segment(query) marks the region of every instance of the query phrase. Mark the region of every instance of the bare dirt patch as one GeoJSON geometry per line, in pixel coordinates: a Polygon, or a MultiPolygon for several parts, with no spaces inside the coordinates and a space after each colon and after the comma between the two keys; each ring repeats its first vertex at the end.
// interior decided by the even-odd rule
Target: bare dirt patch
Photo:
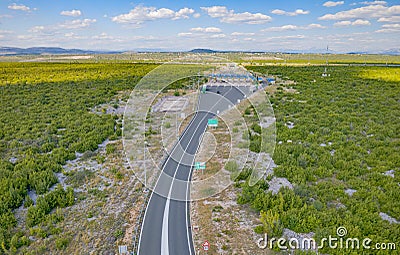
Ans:
{"type": "Polygon", "coordinates": [[[240,191],[236,188],[231,186],[218,195],[204,200],[193,202],[191,207],[192,221],[192,226],[197,228],[193,230],[193,237],[196,251],[199,254],[205,254],[202,248],[202,243],[207,240],[210,244],[210,249],[207,254],[271,254],[265,250],[261,250],[257,245],[257,240],[262,236],[255,233],[253,229],[260,224],[259,218],[259,214],[246,205],[238,205],[236,202],[236,194],[240,191]]]}

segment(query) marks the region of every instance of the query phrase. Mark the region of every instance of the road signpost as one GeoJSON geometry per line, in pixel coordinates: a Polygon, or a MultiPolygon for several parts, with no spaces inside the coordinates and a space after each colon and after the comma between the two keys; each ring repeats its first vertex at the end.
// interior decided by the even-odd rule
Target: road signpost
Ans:
{"type": "Polygon", "coordinates": [[[206,163],[204,162],[195,162],[195,170],[202,170],[202,173],[204,173],[204,171],[206,168],[206,163]]]}
{"type": "Polygon", "coordinates": [[[119,254],[122,255],[124,254],[128,254],[128,249],[126,245],[120,245],[122,246],[118,246],[119,254]]]}
{"type": "Polygon", "coordinates": [[[195,162],[195,169],[198,170],[202,170],[206,169],[206,163],[204,162],[195,162]]]}
{"type": "Polygon", "coordinates": [[[209,242],[207,241],[205,241],[202,245],[204,251],[208,251],[210,246],[209,242]]]}
{"type": "Polygon", "coordinates": [[[208,127],[217,127],[218,125],[218,119],[208,119],[208,127]]]}

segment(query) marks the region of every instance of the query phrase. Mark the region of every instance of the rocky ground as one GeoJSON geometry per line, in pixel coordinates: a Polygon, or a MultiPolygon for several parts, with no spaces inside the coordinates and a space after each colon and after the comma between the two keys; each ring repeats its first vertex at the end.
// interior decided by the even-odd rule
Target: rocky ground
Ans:
{"type": "Polygon", "coordinates": [[[245,254],[249,255],[256,254],[269,254],[267,250],[260,249],[257,245],[257,240],[263,236],[254,233],[254,228],[260,224],[259,215],[257,212],[245,205],[238,205],[236,202],[236,196],[240,190],[231,185],[229,188],[217,195],[203,200],[192,202],[191,217],[193,229],[193,237],[197,254],[245,254]],[[203,251],[202,244],[206,241],[210,242],[210,248],[208,252],[203,251]]]}

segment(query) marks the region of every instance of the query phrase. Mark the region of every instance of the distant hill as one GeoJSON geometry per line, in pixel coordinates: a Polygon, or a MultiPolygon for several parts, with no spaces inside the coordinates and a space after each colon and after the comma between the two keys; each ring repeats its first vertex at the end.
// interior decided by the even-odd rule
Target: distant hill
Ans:
{"type": "Polygon", "coordinates": [[[11,55],[56,55],[79,54],[107,54],[120,53],[122,52],[112,51],[93,51],[89,50],[73,49],[67,49],[56,47],[35,47],[27,48],[7,47],[0,47],[0,56],[11,55]]]}
{"type": "Polygon", "coordinates": [[[372,54],[389,55],[400,55],[400,49],[388,49],[390,50],[378,51],[366,51],[354,52],[350,52],[346,54],[372,54]]]}
{"type": "MultiPolygon", "coordinates": [[[[124,53],[124,51],[97,51],[93,50],[71,49],[66,49],[58,47],[33,47],[29,48],[7,47],[0,47],[0,56],[28,55],[78,55],[101,54],[117,54],[124,53]]],[[[306,53],[323,54],[327,53],[331,54],[346,53],[344,52],[336,52],[331,50],[330,49],[328,53],[325,49],[312,48],[307,50],[296,50],[290,49],[274,51],[275,52],[279,52],[293,54],[302,54],[306,53]]],[[[265,51],[241,51],[219,50],[214,50],[202,48],[192,49],[193,50],[187,51],[190,53],[201,53],[205,54],[210,53],[239,53],[237,52],[246,53],[265,53],[265,51]]],[[[346,54],[373,54],[396,55],[400,55],[400,48],[399,48],[382,51],[371,51],[349,52],[346,54]]],[[[135,52],[179,52],[177,51],[169,51],[165,49],[136,49],[135,52]]]]}
{"type": "Polygon", "coordinates": [[[326,49],[322,48],[311,48],[307,50],[284,49],[273,51],[238,51],[222,50],[218,50],[204,49],[198,48],[200,49],[194,49],[188,52],[193,53],[239,53],[237,52],[246,53],[257,53],[274,52],[278,52],[290,54],[372,54],[393,55],[400,55],[400,48],[398,49],[392,49],[381,51],[371,51],[349,52],[340,52],[329,49],[328,52],[326,49]]]}
{"type": "Polygon", "coordinates": [[[216,53],[221,51],[216,51],[209,49],[194,49],[188,52],[193,53],[216,53]]]}
{"type": "Polygon", "coordinates": [[[393,55],[400,55],[400,48],[396,49],[391,49],[386,51],[380,52],[380,54],[393,55]]]}

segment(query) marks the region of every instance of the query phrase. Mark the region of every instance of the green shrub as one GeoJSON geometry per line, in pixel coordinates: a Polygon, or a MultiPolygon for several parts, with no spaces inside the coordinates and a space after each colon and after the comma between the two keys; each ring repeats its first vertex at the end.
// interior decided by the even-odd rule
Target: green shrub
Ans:
{"type": "Polygon", "coordinates": [[[109,155],[115,152],[116,150],[115,144],[110,143],[106,145],[106,154],[109,155]]]}
{"type": "Polygon", "coordinates": [[[123,238],[124,233],[121,229],[117,229],[119,230],[114,231],[113,236],[117,239],[121,238],[122,236],[123,238]]]}
{"type": "Polygon", "coordinates": [[[65,237],[60,237],[55,240],[56,249],[61,250],[63,250],[67,248],[70,242],[70,239],[65,237]]]}
{"type": "Polygon", "coordinates": [[[254,228],[254,232],[258,234],[263,234],[264,232],[264,227],[261,225],[259,225],[254,228]]]}

